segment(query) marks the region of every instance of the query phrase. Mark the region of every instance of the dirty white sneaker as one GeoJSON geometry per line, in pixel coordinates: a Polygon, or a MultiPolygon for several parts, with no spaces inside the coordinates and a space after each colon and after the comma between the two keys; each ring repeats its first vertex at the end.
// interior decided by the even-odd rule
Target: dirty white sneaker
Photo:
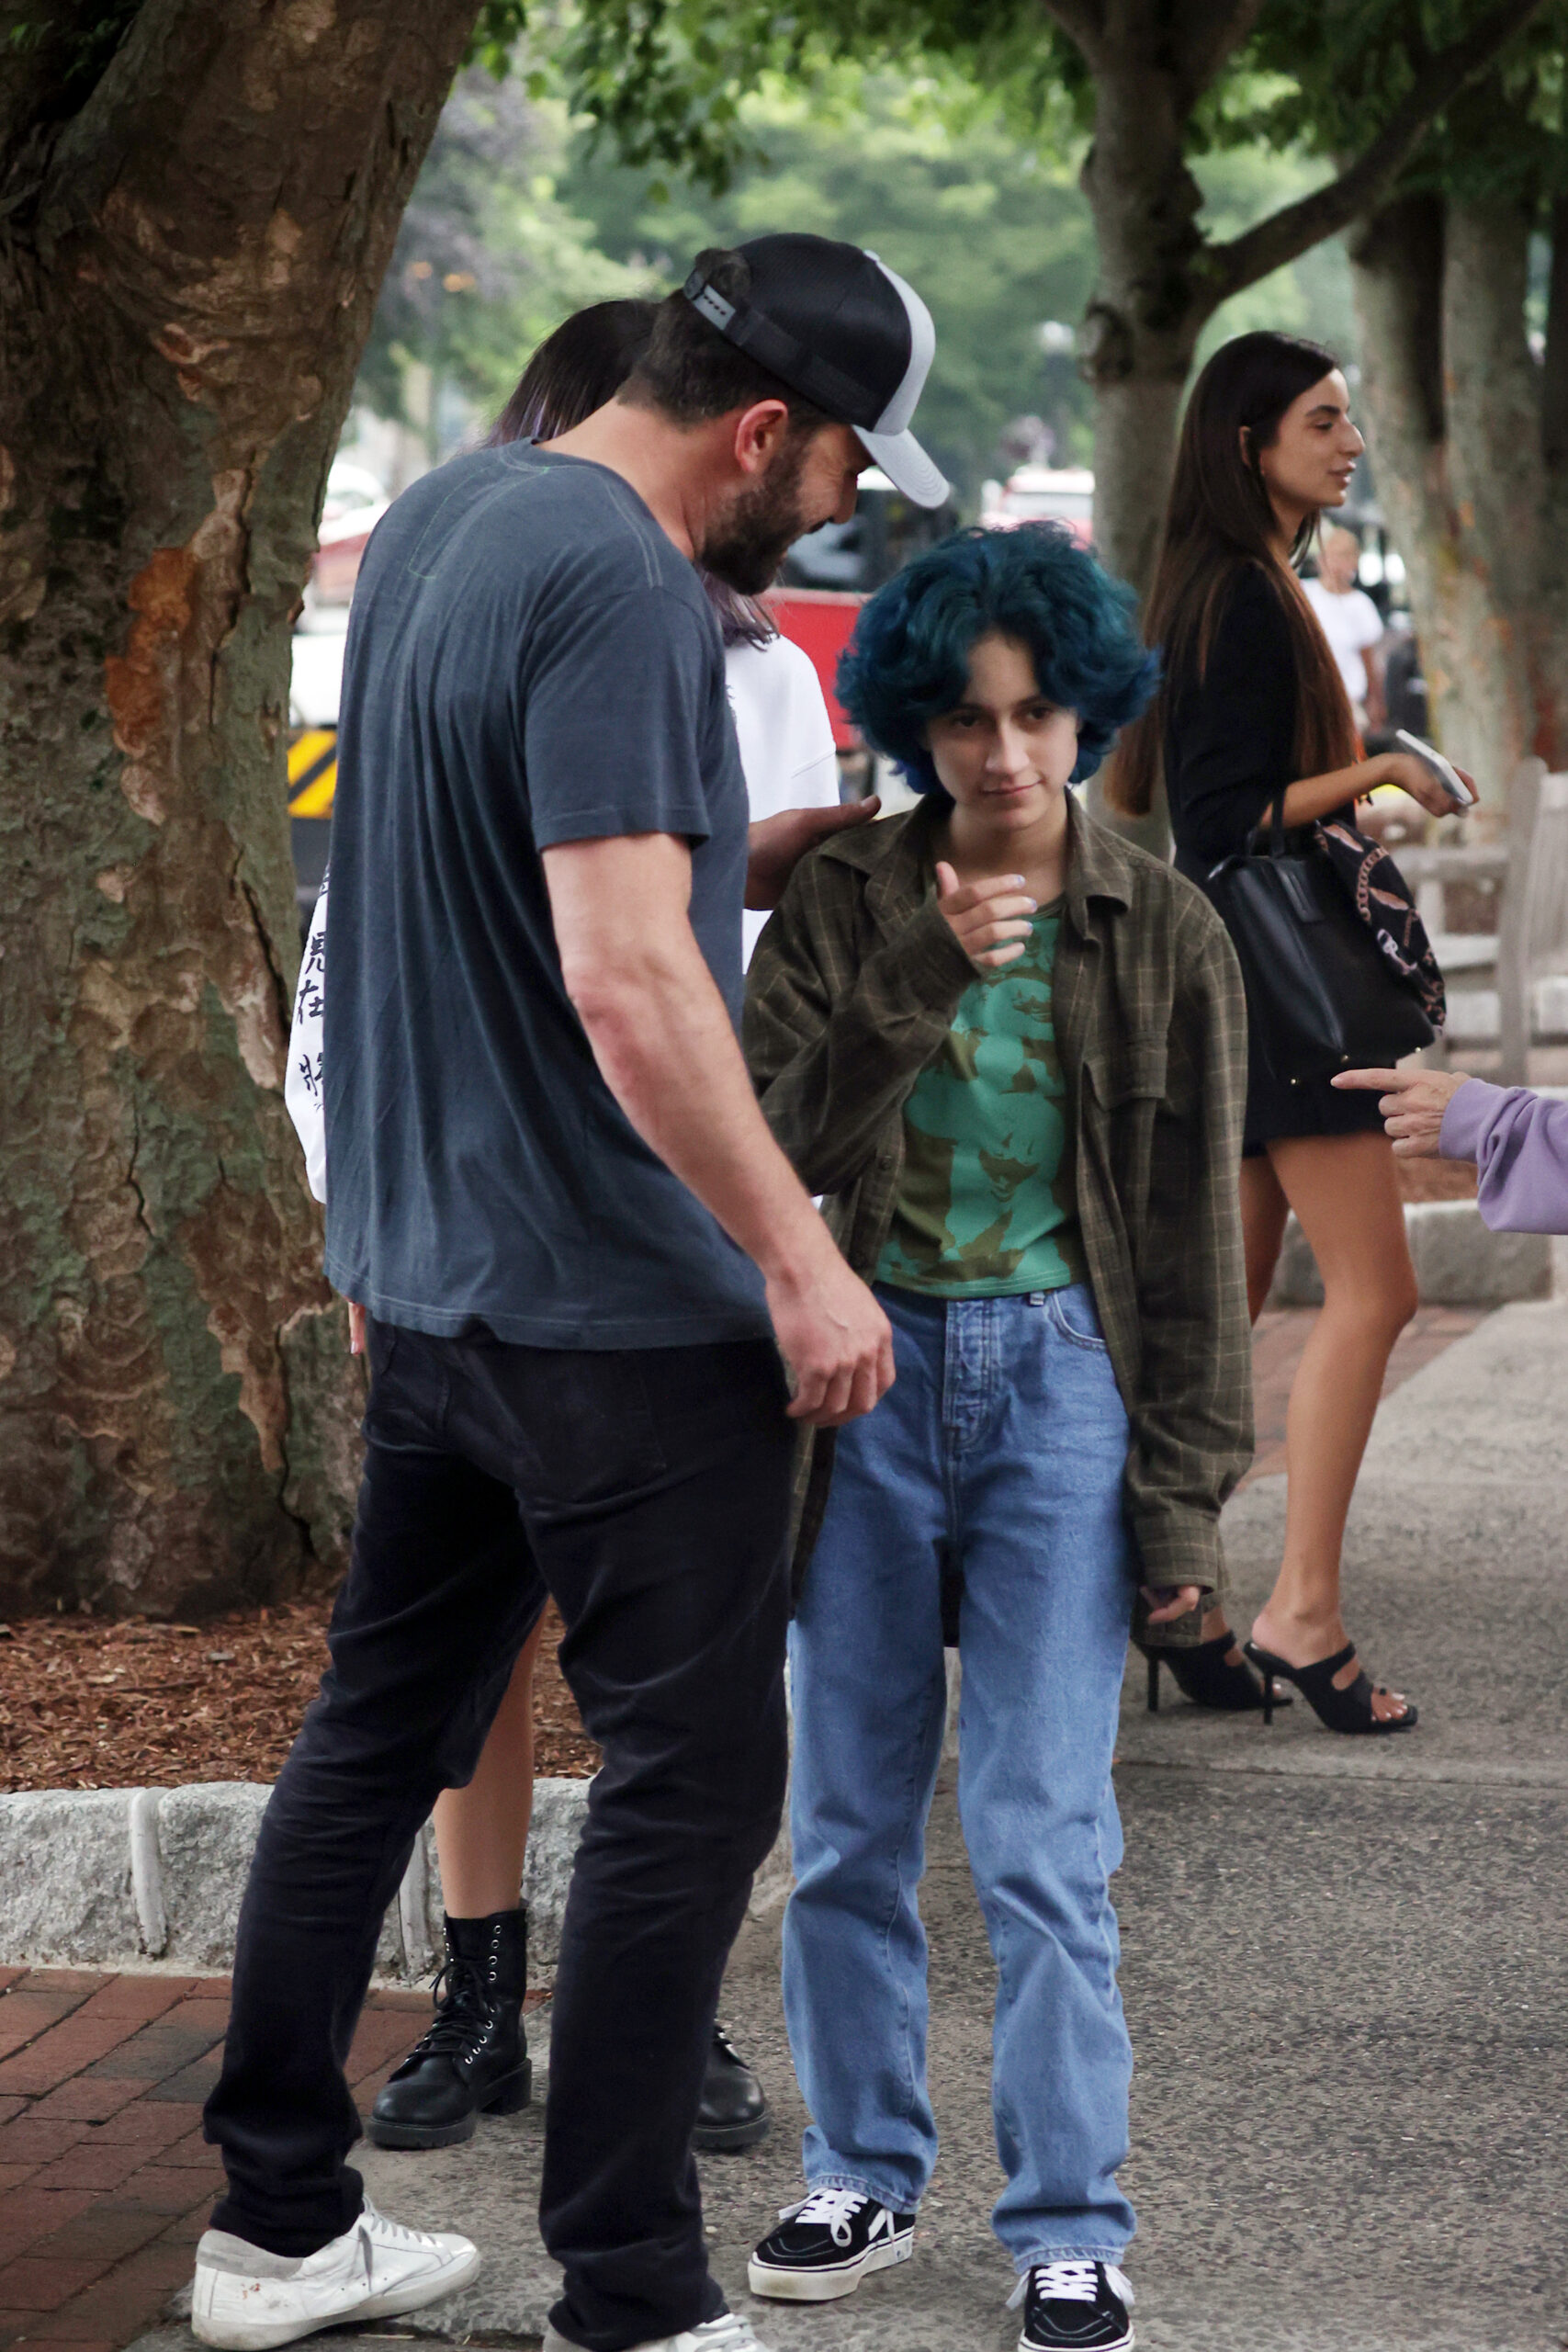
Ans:
{"type": "MultiPolygon", "coordinates": [[[[744,2318],[728,2312],[694,2328],[630,2347],[630,2352],[767,2352],[744,2318]]],[[[541,2352],[581,2352],[581,2348],[551,2326],[547,2325],[541,2352]]]]}
{"type": "Polygon", "coordinates": [[[381,2216],[367,2199],[352,2228],[308,2257],[275,2256],[231,2233],[209,2229],[197,2245],[191,2324],[198,2341],[225,2352],[264,2352],[344,2321],[389,2317],[419,2309],[468,2283],[479,2267],[480,2256],[472,2243],[457,2234],[425,2233],[381,2216]]]}

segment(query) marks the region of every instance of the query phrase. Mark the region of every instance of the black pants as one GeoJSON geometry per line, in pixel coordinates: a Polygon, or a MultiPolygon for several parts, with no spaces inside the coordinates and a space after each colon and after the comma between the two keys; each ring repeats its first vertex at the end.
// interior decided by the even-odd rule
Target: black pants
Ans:
{"type": "Polygon", "coordinates": [[[372,1387],[352,1566],[332,1619],[330,1666],[266,1808],[241,1914],[225,2066],[205,2117],[229,2176],[213,2223],[283,2256],[310,2253],[353,2225],[363,2189],[344,2159],[361,2127],[342,2071],[371,1971],[379,1923],[437,1793],[469,1778],[517,1653],[549,1590],[566,1623],[560,1662],[604,1764],[593,1783],[564,1923],[554,2016],[540,2228],[566,2278],[553,2324],[591,2352],[608,2352],[697,2325],[725,2308],[706,2267],[691,2138],[724,1967],[755,1871],[777,1833],[787,1763],[783,1682],[791,1433],[781,1361],[769,1341],[617,1353],[520,1349],[487,1338],[444,1340],[382,1326],[371,1329],[372,1387]]]}

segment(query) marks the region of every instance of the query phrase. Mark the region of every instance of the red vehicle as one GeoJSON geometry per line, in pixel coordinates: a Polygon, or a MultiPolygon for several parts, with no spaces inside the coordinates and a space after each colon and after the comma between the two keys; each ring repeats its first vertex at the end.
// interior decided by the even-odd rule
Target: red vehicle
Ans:
{"type": "Polygon", "coordinates": [[[860,736],[837,700],[835,680],[838,660],[849,639],[865,596],[857,592],[781,587],[769,592],[764,600],[782,634],[804,650],[812,662],[821,684],[832,722],[835,745],[840,752],[859,750],[860,736]]]}

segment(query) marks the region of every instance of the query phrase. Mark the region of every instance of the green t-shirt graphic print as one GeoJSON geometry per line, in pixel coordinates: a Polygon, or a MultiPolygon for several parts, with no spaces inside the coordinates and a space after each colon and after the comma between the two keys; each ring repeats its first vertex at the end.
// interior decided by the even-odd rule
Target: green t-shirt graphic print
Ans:
{"type": "Polygon", "coordinates": [[[1053,1021],[1053,976],[1061,917],[1060,900],[1036,914],[1021,957],[971,985],[961,1000],[945,1043],[916,1080],[904,1108],[906,1159],[901,1191],[875,1278],[894,1286],[953,1297],[976,1297],[1058,1289],[1085,1279],[1075,1206],[1075,1142],[1053,1021]]]}

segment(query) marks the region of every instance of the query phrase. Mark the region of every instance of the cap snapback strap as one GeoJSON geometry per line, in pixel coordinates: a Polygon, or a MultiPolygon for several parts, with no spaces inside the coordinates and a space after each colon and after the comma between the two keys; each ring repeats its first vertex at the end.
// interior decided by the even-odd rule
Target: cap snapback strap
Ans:
{"type": "Polygon", "coordinates": [[[877,395],[750,306],[733,302],[705,279],[701,273],[694,270],[682,290],[700,317],[788,385],[847,424],[874,429],[886,405],[877,395]]]}

